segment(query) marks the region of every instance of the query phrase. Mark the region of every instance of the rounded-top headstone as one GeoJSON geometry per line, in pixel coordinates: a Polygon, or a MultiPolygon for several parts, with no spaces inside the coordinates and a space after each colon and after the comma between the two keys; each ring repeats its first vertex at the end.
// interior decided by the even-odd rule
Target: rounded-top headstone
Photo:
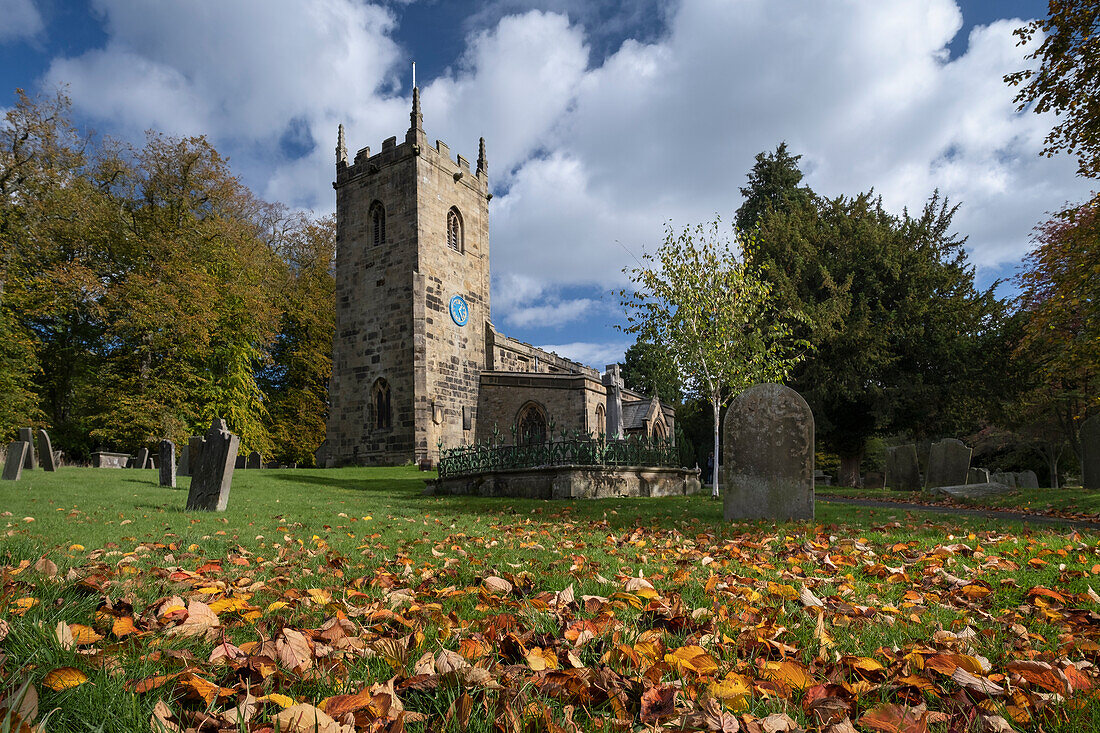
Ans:
{"type": "Polygon", "coordinates": [[[724,425],[723,473],[724,513],[726,521],[744,519],[812,519],[814,515],[814,450],[815,430],[813,414],[804,398],[792,388],[776,384],[761,384],[750,388],[738,396],[729,407],[724,425]]]}
{"type": "Polygon", "coordinates": [[[1082,474],[1082,485],[1084,489],[1100,490],[1100,415],[1096,415],[1083,422],[1080,430],[1082,474]]]}

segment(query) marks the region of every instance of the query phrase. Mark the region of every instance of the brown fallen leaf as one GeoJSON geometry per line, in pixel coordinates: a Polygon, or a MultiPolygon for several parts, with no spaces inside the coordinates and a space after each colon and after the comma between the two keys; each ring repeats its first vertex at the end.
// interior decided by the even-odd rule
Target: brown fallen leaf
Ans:
{"type": "Polygon", "coordinates": [[[34,567],[36,571],[47,577],[53,578],[57,575],[58,571],[57,565],[47,558],[43,557],[36,562],[34,567]]]}
{"type": "Polygon", "coordinates": [[[925,715],[921,715],[893,703],[888,703],[879,706],[867,712],[860,718],[859,722],[862,727],[885,733],[928,733],[928,723],[925,715]]]}
{"type": "Polygon", "coordinates": [[[341,725],[323,711],[312,705],[305,703],[300,703],[285,709],[271,719],[281,733],[350,733],[351,729],[341,725]]]}
{"type": "Polygon", "coordinates": [[[495,576],[489,576],[484,579],[483,586],[489,593],[506,595],[512,592],[513,586],[510,582],[502,578],[495,576]]]}
{"type": "Polygon", "coordinates": [[[718,733],[740,733],[740,724],[734,714],[724,711],[719,703],[713,699],[707,699],[700,708],[684,714],[679,723],[680,728],[713,732],[718,733]]]}
{"type": "Polygon", "coordinates": [[[158,700],[154,708],[150,721],[150,727],[154,733],[184,733],[183,728],[172,721],[173,715],[170,709],[162,700],[158,700]]]}
{"type": "Polygon", "coordinates": [[[677,693],[677,689],[669,685],[656,685],[645,691],[641,697],[641,723],[648,723],[659,722],[671,717],[675,712],[675,700],[677,693]]]}
{"type": "Polygon", "coordinates": [[[275,644],[279,660],[287,668],[300,673],[309,669],[313,666],[313,655],[307,639],[301,632],[288,628],[283,628],[275,644]]]}
{"type": "Polygon", "coordinates": [[[205,603],[192,599],[187,605],[187,616],[181,624],[168,630],[167,635],[202,636],[211,641],[216,635],[216,631],[221,626],[218,617],[205,603]]]}
{"type": "Polygon", "coordinates": [[[990,696],[1001,696],[1005,694],[1005,689],[983,677],[979,677],[972,674],[959,666],[951,676],[952,680],[961,686],[974,692],[978,692],[990,696]]]}

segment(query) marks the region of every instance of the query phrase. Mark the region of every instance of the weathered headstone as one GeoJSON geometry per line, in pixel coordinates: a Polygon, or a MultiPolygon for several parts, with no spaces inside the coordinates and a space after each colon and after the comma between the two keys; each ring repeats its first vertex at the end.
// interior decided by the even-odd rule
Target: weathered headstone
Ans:
{"type": "Polygon", "coordinates": [[[1037,476],[1035,472],[1031,470],[1016,473],[1016,487],[1022,489],[1035,489],[1039,488],[1038,483],[1037,476]]]}
{"type": "Polygon", "coordinates": [[[161,486],[176,487],[176,477],[175,444],[169,440],[162,440],[159,447],[159,482],[161,486]]]}
{"type": "Polygon", "coordinates": [[[247,458],[246,468],[251,469],[261,469],[263,466],[261,456],[258,451],[252,451],[247,458]]]}
{"type": "Polygon", "coordinates": [[[932,445],[929,453],[926,486],[930,489],[936,487],[965,485],[967,481],[972,449],[957,439],[945,439],[932,445]]]}
{"type": "Polygon", "coordinates": [[[760,384],[743,391],[730,405],[724,425],[723,473],[724,515],[726,521],[745,519],[814,519],[814,419],[808,404],[795,390],[779,384],[760,384]]]}
{"type": "Polygon", "coordinates": [[[194,465],[187,505],[187,510],[225,511],[227,504],[234,470],[236,465],[239,437],[229,432],[223,419],[215,418],[210,428],[204,436],[201,459],[194,465]]]}
{"type": "Polygon", "coordinates": [[[2,476],[2,480],[7,480],[16,481],[20,479],[25,463],[26,453],[30,448],[30,444],[24,441],[16,441],[9,444],[8,448],[2,476]]]}
{"type": "Polygon", "coordinates": [[[1004,485],[1014,489],[1017,487],[1016,480],[1016,474],[1009,472],[993,473],[991,477],[991,482],[1004,485]]]}
{"type": "Polygon", "coordinates": [[[39,429],[37,437],[38,439],[38,453],[43,470],[51,472],[56,471],[57,467],[57,461],[48,435],[45,430],[39,429]]]}
{"type": "Polygon", "coordinates": [[[149,458],[149,450],[143,447],[138,452],[133,464],[134,468],[142,469],[146,468],[149,458]]]}
{"type": "Polygon", "coordinates": [[[1095,415],[1082,423],[1080,430],[1082,474],[1082,485],[1084,489],[1100,490],[1100,415],[1095,415]]]}
{"type": "Polygon", "coordinates": [[[979,484],[990,483],[990,473],[988,469],[980,468],[970,468],[968,472],[966,484],[979,484]]]}
{"type": "Polygon", "coordinates": [[[606,366],[606,370],[602,377],[602,383],[607,389],[607,404],[605,416],[606,424],[606,437],[614,439],[623,438],[622,390],[625,385],[620,373],[620,367],[618,363],[606,366]]]}
{"type": "Polygon", "coordinates": [[[876,471],[866,472],[863,478],[863,488],[872,489],[882,489],[885,485],[884,474],[876,471]]]}
{"type": "Polygon", "coordinates": [[[190,437],[188,442],[189,452],[189,475],[194,476],[197,467],[201,461],[204,443],[204,438],[200,435],[190,437]]]}
{"type": "Polygon", "coordinates": [[[915,491],[921,488],[920,474],[916,448],[915,444],[907,444],[887,448],[886,455],[887,464],[886,475],[886,485],[893,490],[908,491],[915,491]]]}
{"type": "Polygon", "coordinates": [[[177,468],[177,475],[188,475],[190,463],[190,445],[189,443],[182,446],[180,459],[177,468]]]}
{"type": "Polygon", "coordinates": [[[19,441],[26,443],[28,447],[24,462],[23,468],[31,470],[36,469],[38,465],[34,447],[34,435],[33,428],[19,428],[19,441]]]}

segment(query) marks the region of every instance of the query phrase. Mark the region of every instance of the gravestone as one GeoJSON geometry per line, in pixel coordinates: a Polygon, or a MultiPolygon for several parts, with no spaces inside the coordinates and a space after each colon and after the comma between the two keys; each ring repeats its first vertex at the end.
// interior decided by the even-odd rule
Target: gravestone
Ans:
{"type": "Polygon", "coordinates": [[[618,363],[605,366],[606,371],[602,376],[602,384],[609,388],[605,418],[606,422],[606,437],[616,439],[623,437],[622,389],[625,385],[620,373],[620,367],[618,363]]]}
{"type": "Polygon", "coordinates": [[[144,469],[149,461],[149,450],[143,447],[138,452],[133,464],[133,468],[144,469]]]}
{"type": "Polygon", "coordinates": [[[253,451],[248,455],[246,466],[249,469],[262,469],[262,464],[261,455],[257,451],[253,451]]]}
{"type": "Polygon", "coordinates": [[[795,390],[779,384],[760,384],[743,391],[731,404],[724,423],[723,471],[724,517],[726,521],[749,519],[793,520],[814,518],[814,419],[808,404],[795,390]]]}
{"type": "Polygon", "coordinates": [[[54,453],[48,434],[41,428],[38,432],[38,453],[43,469],[50,472],[56,471],[58,462],[57,458],[54,453]]]}
{"type": "Polygon", "coordinates": [[[966,485],[975,484],[981,484],[990,483],[990,473],[988,469],[980,468],[970,468],[967,477],[966,485]]]}
{"type": "Polygon", "coordinates": [[[887,463],[886,476],[886,485],[893,490],[904,491],[915,491],[921,488],[920,474],[916,448],[915,444],[887,447],[886,456],[887,463]]]}
{"type": "Polygon", "coordinates": [[[235,460],[235,464],[234,465],[235,469],[246,469],[246,457],[242,455],[238,455],[235,460]]]}
{"type": "Polygon", "coordinates": [[[1008,472],[1004,472],[992,474],[991,479],[992,483],[998,483],[1014,489],[1017,487],[1016,480],[1016,474],[1008,472]]]}
{"type": "Polygon", "coordinates": [[[175,444],[169,440],[162,440],[159,447],[159,482],[161,486],[176,487],[176,475],[175,444]]]}
{"type": "Polygon", "coordinates": [[[204,442],[204,438],[200,435],[190,437],[188,442],[189,454],[189,475],[193,476],[201,460],[204,442]]]}
{"type": "Polygon", "coordinates": [[[27,451],[24,462],[23,468],[31,470],[36,469],[38,465],[34,449],[34,434],[32,428],[19,428],[19,441],[27,444],[27,451]]]}
{"type": "Polygon", "coordinates": [[[1082,466],[1082,485],[1084,489],[1100,490],[1100,415],[1096,415],[1083,422],[1080,429],[1080,437],[1082,452],[1081,460],[1082,466]]]}
{"type": "Polygon", "coordinates": [[[929,454],[926,487],[930,489],[936,487],[965,485],[967,481],[972,450],[959,440],[955,439],[945,439],[932,445],[929,454]]]}
{"type": "Polygon", "coordinates": [[[16,441],[9,444],[3,471],[2,478],[4,480],[16,481],[20,479],[25,463],[26,453],[30,448],[30,444],[23,441],[16,441]]]}
{"type": "Polygon", "coordinates": [[[223,511],[226,509],[234,470],[236,465],[239,437],[229,432],[223,419],[215,418],[203,439],[201,459],[193,465],[193,474],[187,504],[187,510],[223,511]]]}
{"type": "Polygon", "coordinates": [[[1035,472],[1031,470],[1016,473],[1016,487],[1022,489],[1035,489],[1039,488],[1038,483],[1037,476],[1035,472]]]}
{"type": "Polygon", "coordinates": [[[180,459],[177,468],[177,475],[188,475],[190,462],[190,444],[188,443],[182,447],[180,459]]]}
{"type": "Polygon", "coordinates": [[[999,483],[986,482],[959,486],[934,487],[930,490],[932,494],[941,494],[960,499],[970,499],[1002,494],[1012,491],[1012,488],[999,483]]]}
{"type": "Polygon", "coordinates": [[[885,485],[885,478],[883,473],[875,471],[871,471],[866,473],[863,478],[863,488],[872,489],[882,489],[885,485]]]}

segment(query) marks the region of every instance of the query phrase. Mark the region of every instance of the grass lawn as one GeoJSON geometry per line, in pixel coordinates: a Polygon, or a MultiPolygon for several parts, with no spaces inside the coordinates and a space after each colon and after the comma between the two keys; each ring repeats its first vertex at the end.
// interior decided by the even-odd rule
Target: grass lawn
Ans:
{"type": "Polygon", "coordinates": [[[930,502],[979,508],[999,509],[1060,516],[1100,517],[1100,492],[1078,488],[1047,489],[1017,489],[1004,494],[972,499],[954,499],[941,495],[933,495],[922,491],[910,492],[893,491],[886,489],[866,489],[817,486],[816,491],[818,495],[913,502],[930,502]]]}
{"type": "Polygon", "coordinates": [[[1100,651],[1100,597],[1093,592],[1100,569],[1100,535],[1026,530],[1019,524],[819,503],[815,523],[724,524],[720,504],[706,497],[570,502],[423,496],[424,475],[411,468],[237,471],[227,513],[185,513],[187,477],[177,491],[156,486],[155,471],[65,468],[54,474],[26,471],[21,482],[0,484],[0,698],[30,682],[22,705],[0,702],[50,731],[261,730],[304,731],[415,730],[513,731],[640,730],[657,723],[679,730],[783,730],[787,724],[834,733],[856,730],[1100,730],[1100,703],[1094,695],[1100,651]]]}

